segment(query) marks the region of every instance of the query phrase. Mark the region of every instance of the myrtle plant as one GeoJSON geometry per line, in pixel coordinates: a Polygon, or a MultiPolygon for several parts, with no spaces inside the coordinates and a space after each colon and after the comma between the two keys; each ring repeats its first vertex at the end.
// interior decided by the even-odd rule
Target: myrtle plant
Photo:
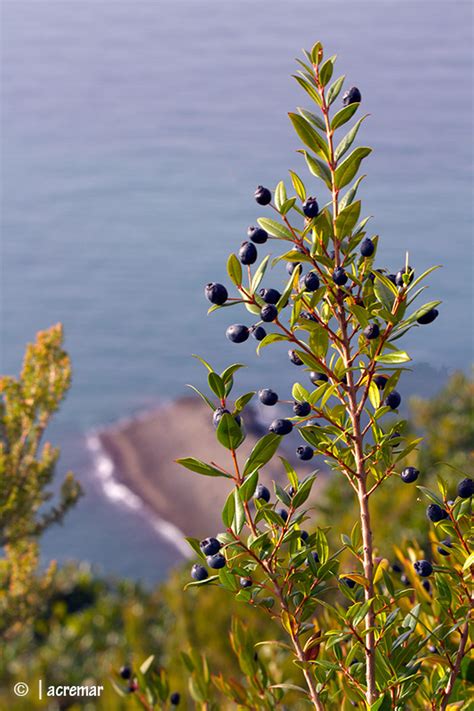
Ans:
{"type": "Polygon", "coordinates": [[[302,146],[298,151],[316,185],[309,188],[298,174],[290,170],[290,181],[278,183],[274,191],[259,185],[254,200],[270,213],[247,230],[248,238],[227,261],[227,273],[237,292],[233,297],[222,283],[209,283],[204,290],[213,310],[231,307],[243,308],[253,323],[229,325],[225,336],[236,344],[255,338],[258,354],[279,341],[288,344],[289,367],[298,366],[301,376],[293,386],[290,401],[264,385],[260,391],[233,396],[235,373],[243,366],[234,363],[220,374],[201,357],[208,374],[209,394],[199,393],[209,407],[218,442],[229,452],[228,468],[188,457],[177,460],[185,467],[201,475],[228,478],[229,494],[222,511],[223,532],[211,531],[205,540],[188,539],[198,559],[191,571],[192,587],[220,586],[241,601],[277,621],[286,640],[261,640],[255,648],[241,643],[243,683],[214,679],[214,687],[238,708],[254,709],[314,707],[318,710],[357,707],[371,710],[468,708],[470,664],[473,557],[469,529],[474,480],[444,466],[436,493],[421,485],[413,491],[413,506],[426,496],[428,525],[434,524],[422,542],[406,541],[394,549],[395,564],[378,555],[384,532],[371,530],[371,500],[382,495],[385,481],[395,477],[402,488],[423,480],[423,473],[410,464],[421,439],[410,433],[398,411],[402,398],[397,388],[410,357],[399,345],[406,332],[435,322],[439,300],[413,305],[426,288],[422,283],[436,266],[417,277],[408,259],[393,272],[377,264],[378,235],[369,236],[357,192],[364,175],[357,175],[371,147],[353,147],[365,114],[345,133],[344,129],[362,105],[362,94],[356,86],[343,93],[344,76],[332,81],[336,57],[325,58],[319,41],[305,55],[295,79],[311,100],[312,110],[301,109],[288,115],[302,146]],[[283,438],[295,431],[301,438],[294,462],[321,458],[353,495],[360,515],[350,531],[340,531],[340,548],[331,551],[325,529],[317,526],[310,500],[318,471],[305,475],[281,455],[282,478],[271,491],[259,481],[262,471],[277,454],[283,438]],[[256,394],[263,406],[279,408],[276,417],[244,461],[238,453],[245,436],[246,411],[256,394]],[[259,666],[259,646],[276,645],[295,663],[287,679],[278,683],[259,666]],[[260,287],[273,267],[286,262],[287,279],[281,290],[271,285],[260,287]],[[259,260],[258,250],[270,244],[280,253],[259,260]]]}

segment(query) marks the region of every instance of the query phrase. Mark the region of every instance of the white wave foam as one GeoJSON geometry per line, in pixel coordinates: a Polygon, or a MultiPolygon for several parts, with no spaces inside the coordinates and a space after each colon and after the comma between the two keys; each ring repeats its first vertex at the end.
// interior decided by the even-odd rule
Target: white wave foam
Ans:
{"type": "Polygon", "coordinates": [[[115,468],[112,460],[107,454],[101,443],[100,438],[95,432],[86,437],[86,444],[93,457],[95,472],[105,496],[115,503],[136,512],[143,512],[147,521],[158,535],[174,546],[183,556],[190,558],[193,554],[185,539],[183,532],[173,524],[157,516],[150,508],[146,506],[145,502],[125,485],[117,480],[115,476],[115,468]]]}

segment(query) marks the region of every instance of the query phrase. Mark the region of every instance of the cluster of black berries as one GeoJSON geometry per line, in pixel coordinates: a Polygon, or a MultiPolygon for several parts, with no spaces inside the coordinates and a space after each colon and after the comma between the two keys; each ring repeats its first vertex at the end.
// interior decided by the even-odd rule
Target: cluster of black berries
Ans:
{"type": "MultiPolygon", "coordinates": [[[[130,694],[138,690],[138,683],[136,679],[132,677],[132,669],[129,665],[125,665],[120,668],[119,673],[120,677],[128,682],[127,690],[130,694]]],[[[172,692],[169,699],[171,706],[177,707],[180,703],[181,698],[179,692],[172,692]]]]}
{"type": "MultiPolygon", "coordinates": [[[[207,565],[211,568],[217,570],[226,566],[226,560],[220,551],[223,545],[214,537],[210,537],[200,541],[200,549],[206,557],[207,565]]],[[[196,564],[192,567],[191,574],[192,578],[197,581],[202,581],[208,578],[208,571],[203,565],[196,564]]]]}

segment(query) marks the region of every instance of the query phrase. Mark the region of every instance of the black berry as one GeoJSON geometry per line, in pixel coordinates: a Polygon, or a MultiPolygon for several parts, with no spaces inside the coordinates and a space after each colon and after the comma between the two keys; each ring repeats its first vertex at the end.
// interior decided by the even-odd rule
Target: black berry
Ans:
{"type": "Polygon", "coordinates": [[[248,588],[252,586],[252,581],[250,578],[242,577],[241,577],[239,583],[240,581],[240,586],[243,588],[248,588]]]}
{"type": "Polygon", "coordinates": [[[291,421],[287,419],[276,419],[270,424],[269,430],[275,434],[280,435],[286,435],[290,433],[293,429],[293,425],[291,421]]]}
{"type": "Polygon", "coordinates": [[[278,315],[278,311],[275,305],[271,304],[267,304],[261,309],[260,314],[261,320],[265,322],[271,322],[276,319],[278,315]]]}
{"type": "Polygon", "coordinates": [[[422,586],[426,591],[428,593],[432,592],[431,591],[431,587],[430,582],[426,579],[422,581],[422,586]]]}
{"type": "Polygon", "coordinates": [[[401,397],[399,393],[397,391],[393,390],[387,397],[385,400],[385,404],[394,410],[398,408],[401,402],[401,397]]]}
{"type": "Polygon", "coordinates": [[[304,401],[302,402],[295,402],[293,406],[293,412],[299,417],[304,417],[310,414],[311,410],[311,406],[309,402],[304,401]]]}
{"type": "Polygon", "coordinates": [[[258,396],[261,403],[268,406],[274,406],[278,401],[278,394],[270,389],[263,389],[258,392],[258,396]]]}
{"type": "Polygon", "coordinates": [[[419,560],[414,563],[414,568],[417,574],[421,577],[427,577],[431,575],[433,571],[432,565],[429,561],[425,560],[419,560]]]}
{"type": "Polygon", "coordinates": [[[258,341],[260,341],[264,339],[267,334],[266,333],[265,329],[261,326],[253,325],[249,330],[252,337],[258,341]]]}
{"type": "Polygon", "coordinates": [[[333,272],[332,276],[334,283],[338,285],[338,286],[342,286],[347,282],[348,278],[348,277],[345,271],[342,267],[337,267],[333,272]]]}
{"type": "Polygon", "coordinates": [[[417,480],[419,474],[419,470],[411,466],[404,469],[401,473],[401,478],[403,482],[408,483],[412,483],[417,480]]]}
{"type": "Polygon", "coordinates": [[[447,511],[438,505],[433,503],[428,506],[426,510],[426,514],[428,519],[433,522],[438,522],[445,519],[449,518],[447,511]]]}
{"type": "Polygon", "coordinates": [[[202,581],[208,578],[208,573],[206,569],[206,568],[201,565],[197,564],[194,564],[191,570],[191,576],[194,580],[198,581],[202,581]]]}
{"type": "Polygon", "coordinates": [[[232,342],[236,343],[240,343],[244,342],[248,339],[249,335],[249,330],[246,326],[239,324],[233,324],[227,328],[226,333],[226,337],[232,342]]]}
{"type": "Polygon", "coordinates": [[[384,375],[375,375],[373,379],[374,382],[379,389],[379,390],[383,390],[388,380],[388,377],[384,375]]]}
{"type": "Polygon", "coordinates": [[[433,308],[421,316],[417,319],[417,323],[418,323],[422,325],[427,325],[431,323],[438,317],[439,313],[437,309],[433,308]]]}
{"type": "Polygon", "coordinates": [[[355,587],[356,583],[355,581],[350,578],[344,577],[343,576],[340,580],[351,589],[355,587]]]}
{"type": "Polygon", "coordinates": [[[296,262],[287,262],[286,266],[286,270],[289,275],[293,274],[294,270],[302,263],[296,262]]]}
{"type": "Polygon", "coordinates": [[[315,371],[311,371],[310,374],[310,379],[312,383],[316,385],[320,385],[323,382],[328,382],[329,379],[326,373],[320,373],[315,371]]]}
{"type": "Polygon", "coordinates": [[[460,498],[466,499],[471,497],[474,493],[474,480],[470,478],[466,478],[459,483],[457,489],[457,493],[460,498]]]}
{"type": "Polygon", "coordinates": [[[305,275],[304,280],[304,284],[307,291],[313,292],[320,288],[320,281],[318,275],[313,271],[312,271],[305,275]]]}
{"type": "Polygon", "coordinates": [[[302,445],[298,447],[297,447],[296,451],[297,457],[303,461],[309,461],[314,455],[314,450],[308,445],[302,445]]]}
{"type": "Polygon", "coordinates": [[[303,362],[296,352],[295,350],[290,350],[289,349],[288,354],[290,360],[294,365],[301,366],[303,365],[303,362]]]}
{"type": "Polygon", "coordinates": [[[200,548],[204,554],[204,555],[209,556],[218,553],[221,548],[221,544],[215,537],[210,537],[205,539],[200,542],[200,548]]]}
{"type": "Polygon", "coordinates": [[[447,548],[453,548],[453,546],[450,539],[448,538],[440,542],[443,545],[438,547],[437,549],[439,553],[440,554],[444,556],[449,556],[450,552],[444,549],[447,548]]]}
{"type": "Polygon", "coordinates": [[[408,283],[412,283],[414,276],[414,272],[410,266],[409,266],[401,270],[397,273],[395,277],[395,284],[400,287],[406,286],[403,279],[404,275],[409,275],[408,283]]]}
{"type": "Polygon", "coordinates": [[[360,247],[360,252],[363,257],[369,257],[373,255],[375,250],[375,248],[374,244],[370,238],[366,238],[361,242],[360,247]]]}
{"type": "Polygon", "coordinates": [[[399,563],[396,562],[392,564],[392,571],[399,574],[403,572],[403,568],[401,567],[399,563]]]}
{"type": "Polygon", "coordinates": [[[221,305],[227,301],[228,295],[227,290],[224,285],[217,283],[208,283],[205,288],[205,296],[210,302],[214,304],[221,305]]]}
{"type": "Polygon", "coordinates": [[[255,245],[251,242],[243,242],[239,250],[239,258],[242,264],[246,265],[250,265],[254,264],[257,259],[258,254],[255,245]]]}
{"type": "Polygon", "coordinates": [[[286,522],[288,518],[288,513],[286,509],[282,507],[280,507],[275,510],[275,511],[283,520],[284,521],[286,522]]]}
{"type": "Polygon", "coordinates": [[[307,218],[314,218],[318,216],[319,212],[319,207],[316,198],[312,197],[308,197],[303,204],[302,208],[304,213],[307,218]]]}
{"type": "Polygon", "coordinates": [[[264,244],[268,239],[268,234],[262,227],[249,226],[247,230],[247,235],[251,241],[257,244],[264,244]]]}
{"type": "Polygon", "coordinates": [[[379,327],[377,324],[373,323],[367,326],[363,331],[363,333],[366,339],[369,340],[375,339],[379,337],[380,333],[379,327]]]}
{"type": "Polygon", "coordinates": [[[271,201],[271,193],[269,189],[259,185],[256,189],[254,195],[255,199],[257,203],[264,206],[269,204],[271,201]]]}
{"type": "Polygon", "coordinates": [[[261,500],[267,503],[270,501],[270,492],[267,487],[261,484],[258,484],[255,491],[254,498],[260,500],[261,500]]]}
{"type": "Polygon", "coordinates": [[[206,560],[210,568],[215,569],[220,569],[226,566],[226,559],[222,554],[218,553],[213,555],[208,556],[206,560]]]}
{"type": "Polygon", "coordinates": [[[309,533],[305,530],[301,530],[300,533],[300,537],[305,543],[309,537],[309,533]]]}
{"type": "Polygon", "coordinates": [[[261,289],[259,293],[263,300],[268,304],[277,304],[281,296],[280,292],[275,289],[271,288],[269,289],[261,289]]]}
{"type": "Polygon", "coordinates": [[[178,706],[180,702],[180,694],[177,692],[175,692],[170,695],[170,702],[172,706],[178,706]]]}
{"type": "Polygon", "coordinates": [[[132,674],[132,670],[129,666],[125,665],[126,666],[121,667],[120,672],[119,671],[121,677],[126,680],[130,679],[132,674]]]}
{"type": "Polygon", "coordinates": [[[361,100],[361,94],[360,90],[356,87],[352,87],[343,94],[342,100],[344,106],[348,106],[350,104],[355,103],[359,103],[361,100]]]}

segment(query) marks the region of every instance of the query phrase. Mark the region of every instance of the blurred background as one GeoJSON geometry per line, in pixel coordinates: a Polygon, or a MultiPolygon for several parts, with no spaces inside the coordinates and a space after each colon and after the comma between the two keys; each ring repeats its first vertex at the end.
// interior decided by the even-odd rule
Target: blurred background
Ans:
{"type": "Polygon", "coordinates": [[[258,386],[265,372],[289,384],[294,373],[276,348],[255,360],[251,341],[237,349],[223,337],[230,317],[225,312],[206,317],[203,284],[224,279],[226,254],[238,247],[259,213],[252,196],[257,183],[274,187],[290,168],[305,173],[287,113],[306,99],[291,76],[301,49],[321,38],[328,54],[338,52],[340,72],[362,91],[363,111],[372,114],[360,131],[360,142],[375,148],[365,165],[368,176],[360,188],[365,214],[373,214],[372,231],[381,235],[380,262],[396,272],[404,263],[406,250],[418,274],[433,263],[444,265],[430,277],[429,299],[444,300],[437,323],[407,339],[417,369],[404,386],[404,395],[436,393],[452,369],[468,369],[472,360],[472,101],[469,88],[472,75],[472,5],[468,2],[184,2],[6,2],[2,3],[2,278],[1,371],[17,374],[25,345],[39,329],[61,320],[74,368],[73,386],[49,437],[62,448],[61,469],[73,469],[87,492],[62,529],[54,528],[45,537],[44,558],[87,560],[110,572],[150,581],[160,580],[181,556],[160,538],[141,512],[107,497],[97,480],[96,462],[86,443],[94,430],[184,393],[186,382],[200,383],[204,375],[190,354],[203,354],[218,368],[242,359],[252,365],[238,378],[242,389],[258,386]]]}

